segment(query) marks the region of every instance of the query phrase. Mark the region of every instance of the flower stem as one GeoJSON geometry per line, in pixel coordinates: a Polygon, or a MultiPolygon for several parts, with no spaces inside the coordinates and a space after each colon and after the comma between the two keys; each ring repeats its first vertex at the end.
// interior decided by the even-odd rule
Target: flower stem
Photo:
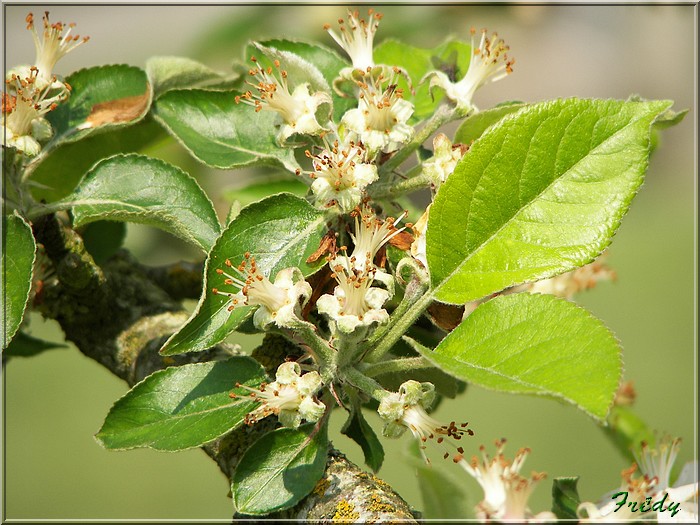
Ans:
{"type": "MultiPolygon", "coordinates": [[[[416,176],[411,176],[415,169],[411,169],[406,175],[408,178],[397,182],[377,184],[372,185],[367,188],[370,194],[373,199],[381,199],[391,197],[396,197],[422,189],[430,186],[432,181],[426,174],[422,173],[416,176]]],[[[415,167],[422,170],[422,164],[415,167]]]]}
{"type": "Polygon", "coordinates": [[[422,356],[414,357],[398,359],[394,359],[383,361],[369,365],[362,371],[366,376],[372,378],[379,375],[390,373],[403,372],[413,370],[433,367],[434,365],[422,356]]]}
{"type": "Polygon", "coordinates": [[[382,386],[373,379],[368,377],[354,367],[348,367],[342,371],[342,379],[358,389],[362,391],[378,401],[381,401],[389,392],[385,390],[382,386]]]}
{"type": "Polygon", "coordinates": [[[330,346],[326,340],[320,337],[316,331],[315,326],[310,323],[300,320],[294,324],[289,334],[293,339],[309,347],[318,361],[320,372],[324,382],[334,379],[331,377],[335,372],[337,357],[337,352],[330,346]]]}

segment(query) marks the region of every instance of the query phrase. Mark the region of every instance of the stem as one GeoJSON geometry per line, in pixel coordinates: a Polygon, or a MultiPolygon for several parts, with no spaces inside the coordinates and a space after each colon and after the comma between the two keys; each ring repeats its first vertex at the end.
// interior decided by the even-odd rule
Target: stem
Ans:
{"type": "Polygon", "coordinates": [[[411,177],[412,172],[417,171],[415,168],[422,169],[422,165],[420,164],[406,173],[409,178],[397,182],[371,185],[369,189],[371,197],[375,199],[382,199],[392,197],[396,197],[428,187],[432,182],[430,178],[425,174],[421,173],[415,177],[411,177]]]}
{"type": "Polygon", "coordinates": [[[399,359],[395,359],[384,361],[370,365],[362,371],[366,376],[371,378],[380,375],[390,373],[403,372],[413,370],[433,367],[434,365],[420,355],[419,357],[414,357],[399,359]]]}
{"type": "Polygon", "coordinates": [[[59,211],[67,210],[80,203],[78,202],[66,202],[58,201],[50,204],[37,204],[28,210],[27,215],[27,219],[34,220],[39,217],[59,211]]]}
{"type": "MultiPolygon", "coordinates": [[[[396,342],[403,336],[415,321],[428,307],[433,301],[432,293],[428,292],[421,296],[417,301],[405,308],[401,308],[401,303],[394,313],[387,324],[387,328],[379,335],[377,345],[366,353],[365,360],[373,362],[378,360],[391,349],[396,342]]],[[[374,341],[370,340],[370,344],[374,341]]]]}
{"type": "Polygon", "coordinates": [[[294,324],[290,331],[293,339],[311,348],[318,360],[320,370],[324,383],[334,378],[332,376],[336,367],[337,356],[337,352],[329,346],[328,342],[317,334],[313,324],[302,321],[294,324]]]}
{"type": "Polygon", "coordinates": [[[380,175],[392,172],[397,168],[419,147],[436,131],[445,124],[451,121],[466,115],[464,111],[458,108],[453,108],[446,105],[441,105],[410,142],[379,168],[380,175]]]}
{"type": "Polygon", "coordinates": [[[381,402],[381,400],[389,394],[381,385],[352,366],[342,371],[342,378],[353,386],[369,395],[374,399],[381,402]]]}

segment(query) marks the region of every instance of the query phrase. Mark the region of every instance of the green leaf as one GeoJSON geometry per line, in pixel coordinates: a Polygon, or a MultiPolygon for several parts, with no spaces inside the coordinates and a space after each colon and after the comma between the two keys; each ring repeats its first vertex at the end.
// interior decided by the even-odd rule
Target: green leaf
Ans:
{"type": "Polygon", "coordinates": [[[118,450],[146,447],[158,450],[175,451],[196,447],[211,441],[241,425],[246,415],[259,404],[250,398],[246,389],[234,387],[237,382],[257,389],[266,379],[266,374],[260,365],[252,358],[239,356],[223,361],[189,364],[157,371],[136,385],[112,407],[101,429],[96,435],[97,441],[105,448],[118,450]],[[232,398],[228,395],[235,392],[239,397],[232,398]]]}
{"type": "Polygon", "coordinates": [[[102,265],[105,262],[120,249],[126,236],[126,225],[122,222],[100,220],[88,224],[80,234],[83,240],[85,247],[98,265],[102,265]]]}
{"type": "Polygon", "coordinates": [[[260,271],[273,279],[281,269],[298,266],[304,275],[311,275],[319,265],[311,266],[304,262],[319,246],[325,227],[324,214],[303,200],[290,194],[279,194],[250,205],[242,209],[239,215],[229,224],[216,242],[210,253],[205,266],[205,277],[202,296],[196,310],[184,326],[165,343],[160,353],[166,355],[205,350],[222,341],[244,321],[252,307],[240,307],[228,312],[228,298],[211,292],[214,287],[224,288],[223,277],[215,272],[222,267],[227,258],[236,266],[243,260],[247,251],[255,258],[260,271]]]}
{"type": "Polygon", "coordinates": [[[475,113],[466,118],[456,131],[453,142],[456,143],[469,144],[481,136],[487,128],[499,121],[505,116],[521,109],[527,105],[523,103],[514,102],[494,107],[490,109],[475,113]]]}
{"type": "Polygon", "coordinates": [[[210,249],[221,231],[212,203],[194,179],[183,171],[161,160],[138,155],[130,154],[111,157],[100,162],[87,173],[74,192],[58,204],[73,208],[74,226],[78,227],[97,220],[115,220],[147,224],[160,228],[197,245],[206,252],[210,249]]]}
{"type": "Polygon", "coordinates": [[[53,202],[66,196],[73,190],[84,175],[96,162],[119,153],[127,153],[143,151],[146,147],[169,138],[163,128],[150,117],[147,117],[130,127],[112,127],[98,134],[94,134],[78,142],[62,143],[45,158],[39,158],[37,164],[32,163],[29,167],[31,171],[31,183],[36,183],[36,187],[32,188],[32,193],[37,201],[53,202]]]}
{"type": "Polygon", "coordinates": [[[568,301],[548,295],[521,293],[499,296],[481,305],[441,342],[434,351],[414,345],[430,361],[455,377],[486,388],[504,392],[539,395],[562,400],[575,405],[599,420],[605,419],[622,376],[621,350],[613,334],[597,319],[584,309],[568,301]]]}
{"type": "Polygon", "coordinates": [[[149,110],[152,99],[152,92],[145,72],[137,67],[125,65],[107,65],[79,70],[64,79],[72,87],[70,98],[46,116],[54,128],[55,135],[47,147],[53,147],[61,143],[80,140],[100,129],[106,127],[130,125],[142,119],[149,110]]]}
{"type": "Polygon", "coordinates": [[[363,416],[360,408],[352,410],[346,422],[340,432],[345,435],[357,443],[361,448],[364,455],[365,463],[375,472],[379,471],[384,459],[384,451],[380,441],[372,428],[363,416]]]}
{"type": "Polygon", "coordinates": [[[648,163],[650,128],[656,117],[670,107],[670,101],[635,102],[567,99],[534,104],[502,119],[476,140],[439,191],[431,208],[427,231],[427,258],[436,299],[448,303],[463,304],[516,284],[554,276],[590,262],[608,246],[642,181],[648,163]]]}
{"type": "Polygon", "coordinates": [[[244,454],[233,475],[231,488],[234,506],[238,513],[250,515],[262,515],[292,507],[313,490],[315,485],[324,473],[328,449],[327,428],[325,424],[314,434],[316,424],[306,424],[297,429],[282,428],[266,434],[252,445],[244,454]]]}
{"type": "Polygon", "coordinates": [[[0,273],[1,287],[0,302],[3,318],[1,331],[3,351],[7,347],[21,324],[28,301],[31,288],[36,247],[31,227],[18,215],[3,216],[2,223],[3,247],[0,273]]]}
{"type": "MultiPolygon", "coordinates": [[[[315,66],[320,71],[328,85],[332,86],[335,79],[343,68],[350,67],[350,63],[333,50],[317,43],[282,39],[273,39],[260,42],[263,46],[293,53],[315,66]]],[[[348,97],[341,97],[331,89],[334,109],[334,119],[337,123],[346,111],[352,108],[356,105],[356,100],[348,97]]]]}
{"type": "Polygon", "coordinates": [[[5,361],[11,357],[32,357],[48,350],[60,348],[67,348],[66,344],[42,340],[26,334],[20,330],[15,336],[4,351],[3,358],[5,361]]]}
{"type": "Polygon", "coordinates": [[[225,169],[241,167],[256,164],[280,165],[293,172],[299,167],[294,157],[292,148],[283,148],[278,145],[276,124],[278,115],[272,111],[258,111],[244,103],[236,104],[235,99],[237,93],[230,91],[207,91],[199,89],[173,90],[161,95],[154,105],[156,117],[165,127],[195,158],[212,167],[225,169]]]}
{"type": "Polygon", "coordinates": [[[230,188],[223,191],[223,195],[229,202],[238,201],[242,207],[252,203],[274,194],[286,192],[301,197],[305,196],[308,192],[309,187],[298,179],[293,179],[288,176],[283,177],[272,177],[261,180],[256,178],[254,183],[240,187],[230,188]]]}
{"type": "Polygon", "coordinates": [[[441,469],[426,463],[419,453],[419,443],[415,440],[411,440],[408,452],[409,464],[416,469],[419,489],[423,503],[422,513],[424,519],[445,520],[449,519],[464,520],[468,513],[467,501],[468,495],[465,489],[446,473],[446,469],[441,469]]]}
{"type": "Polygon", "coordinates": [[[173,89],[201,87],[223,80],[223,76],[207,66],[189,58],[173,56],[153,56],[146,61],[146,71],[156,96],[173,89]]]}
{"type": "Polygon", "coordinates": [[[560,477],[553,480],[552,491],[552,512],[560,519],[567,519],[578,520],[577,509],[580,503],[580,499],[577,488],[578,477],[560,477]]]}

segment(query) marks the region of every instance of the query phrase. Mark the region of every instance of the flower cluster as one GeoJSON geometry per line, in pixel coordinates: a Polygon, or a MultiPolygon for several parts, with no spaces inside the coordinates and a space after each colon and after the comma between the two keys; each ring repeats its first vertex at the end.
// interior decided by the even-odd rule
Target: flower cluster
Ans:
{"type": "Polygon", "coordinates": [[[311,294],[311,287],[306,281],[298,268],[287,268],[279,271],[273,283],[259,271],[255,258],[246,252],[244,259],[238,267],[234,267],[230,260],[226,259],[225,264],[228,270],[216,269],[216,273],[225,277],[224,284],[239,289],[235,293],[222,291],[217,288],[211,289],[214,294],[226,296],[229,303],[228,310],[231,311],[238,307],[248,305],[260,305],[253,317],[253,321],[256,327],[263,329],[273,323],[281,327],[291,327],[298,319],[298,314],[301,307],[307,301],[311,294]]]}
{"type": "MultiPolygon", "coordinates": [[[[325,405],[314,397],[321,387],[322,383],[320,375],[315,371],[308,372],[302,375],[300,365],[295,362],[285,362],[278,367],[275,381],[268,384],[263,383],[256,389],[238,383],[236,386],[250,391],[250,396],[261,404],[246,416],[245,423],[251,425],[270,415],[276,415],[282,425],[286,427],[297,428],[303,420],[310,422],[315,422],[319,420],[325,411],[325,405]]],[[[237,394],[231,393],[231,397],[236,398],[237,394]]]]}
{"type": "Polygon", "coordinates": [[[458,463],[480,484],[484,492],[484,498],[476,507],[476,514],[479,519],[487,521],[493,520],[498,521],[513,520],[524,521],[556,521],[556,517],[553,513],[546,511],[534,515],[528,508],[528,500],[537,484],[546,477],[544,473],[532,473],[529,479],[520,475],[520,471],[530,451],[529,449],[520,449],[512,462],[502,454],[505,444],[505,440],[496,441],[497,453],[492,459],[485,451],[485,447],[480,447],[481,453],[481,458],[473,457],[470,462],[463,460],[458,463]]]}
{"type": "Polygon", "coordinates": [[[330,104],[331,100],[329,95],[322,91],[317,91],[311,94],[309,83],[298,84],[291,93],[288,83],[288,72],[281,68],[280,60],[273,60],[274,68],[270,66],[266,68],[259,66],[256,57],[251,57],[255,66],[249,70],[249,75],[255,78],[257,83],[247,82],[257,91],[257,95],[249,90],[235,98],[236,103],[244,102],[255,107],[256,112],[263,110],[273,111],[279,114],[282,122],[278,138],[279,142],[284,143],[292,134],[316,135],[322,132],[323,128],[317,120],[316,112],[322,104],[330,104]]]}
{"type": "Polygon", "coordinates": [[[332,277],[338,282],[332,295],[326,294],[320,297],[317,302],[318,311],[328,316],[334,328],[345,334],[353,333],[360,327],[368,327],[374,323],[382,323],[388,320],[388,312],[381,306],[393,296],[394,281],[392,276],[377,266],[374,261],[379,249],[404,229],[395,228],[395,221],[390,218],[380,222],[370,207],[364,206],[354,212],[355,218],[355,233],[351,235],[354,245],[353,251],[349,256],[345,247],[346,255],[332,254],[329,258],[329,265],[332,271],[332,277]],[[373,287],[375,281],[383,284],[385,288],[373,287]]]}

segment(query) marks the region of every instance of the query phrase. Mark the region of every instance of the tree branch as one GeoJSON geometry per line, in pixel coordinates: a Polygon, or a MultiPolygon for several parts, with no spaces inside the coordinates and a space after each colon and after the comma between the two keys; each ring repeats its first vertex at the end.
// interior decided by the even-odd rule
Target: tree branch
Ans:
{"type": "MultiPolygon", "coordinates": [[[[178,286],[167,286],[174,281],[171,277],[186,275],[191,286],[193,267],[183,266],[173,272],[177,265],[164,269],[149,269],[141,265],[126,251],[121,251],[100,268],[85,249],[81,237],[52,214],[37,219],[33,226],[36,237],[56,269],[55,275],[44,282],[44,291],[34,306],[45,315],[59,321],[67,340],[74,342],[81,352],[100,363],[131,386],[160,368],[168,366],[226,358],[235,351],[225,345],[219,345],[207,351],[168,357],[161,356],[158,352],[163,342],[187,320],[188,315],[176,299],[183,297],[178,286]]],[[[379,479],[364,472],[337,451],[331,450],[325,474],[312,493],[294,508],[268,517],[331,521],[414,521],[415,514],[391,487],[379,479]]],[[[269,418],[251,427],[244,426],[203,447],[206,453],[217,462],[223,473],[230,478],[242,454],[251,443],[278,424],[269,418]]],[[[196,288],[189,286],[187,294],[196,288]]]]}

